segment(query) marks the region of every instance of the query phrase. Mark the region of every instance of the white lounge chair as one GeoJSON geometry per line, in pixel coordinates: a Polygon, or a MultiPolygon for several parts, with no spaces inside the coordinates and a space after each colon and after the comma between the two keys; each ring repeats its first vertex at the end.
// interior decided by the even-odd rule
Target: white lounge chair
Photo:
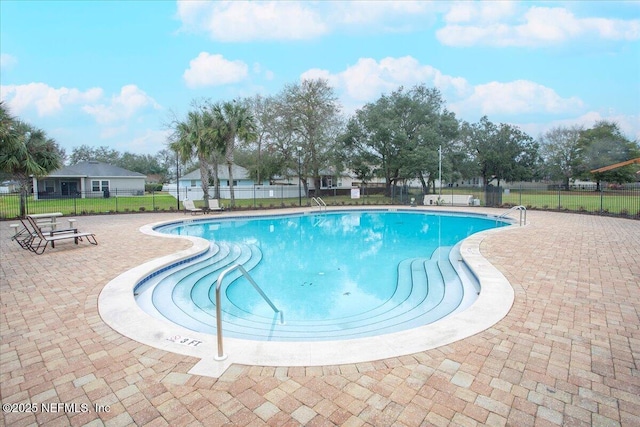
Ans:
{"type": "Polygon", "coordinates": [[[192,215],[196,215],[198,213],[204,213],[203,209],[199,208],[196,208],[193,201],[191,200],[183,200],[183,204],[185,211],[185,215],[187,211],[188,212],[191,212],[192,215]]]}
{"type": "Polygon", "coordinates": [[[219,200],[217,199],[209,199],[208,202],[208,207],[206,210],[207,214],[209,212],[216,211],[220,211],[224,210],[224,207],[220,205],[219,200]]]}

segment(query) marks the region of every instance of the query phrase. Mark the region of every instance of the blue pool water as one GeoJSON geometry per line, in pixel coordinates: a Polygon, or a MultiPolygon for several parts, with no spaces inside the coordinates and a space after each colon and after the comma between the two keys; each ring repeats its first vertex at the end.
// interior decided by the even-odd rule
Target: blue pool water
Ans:
{"type": "Polygon", "coordinates": [[[220,272],[234,264],[241,263],[284,316],[284,325],[265,301],[237,271],[230,274],[223,284],[223,327],[225,336],[263,340],[320,340],[357,338],[417,327],[437,320],[473,302],[479,290],[460,279],[456,244],[471,234],[505,224],[485,217],[406,211],[345,211],[338,212],[245,218],[209,219],[166,225],[155,230],[163,233],[201,237],[211,242],[211,250],[192,262],[168,269],[145,280],[136,289],[138,303],[149,313],[197,331],[215,333],[215,285],[220,272]]]}

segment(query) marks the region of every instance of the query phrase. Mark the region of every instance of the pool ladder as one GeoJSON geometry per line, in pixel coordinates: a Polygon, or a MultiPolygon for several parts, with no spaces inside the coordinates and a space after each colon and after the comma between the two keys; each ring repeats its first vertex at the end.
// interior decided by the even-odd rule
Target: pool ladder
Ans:
{"type": "Polygon", "coordinates": [[[216,303],[216,310],[217,356],[213,359],[220,361],[224,360],[228,357],[224,354],[223,345],[222,325],[221,306],[221,299],[220,292],[222,283],[226,275],[234,270],[239,270],[246,279],[251,283],[254,288],[280,317],[280,324],[284,324],[283,312],[277,309],[273,303],[249,274],[245,268],[240,264],[236,264],[224,270],[218,277],[215,291],[216,303]]]}
{"type": "Polygon", "coordinates": [[[506,212],[498,216],[497,219],[499,219],[506,218],[508,215],[517,210],[520,214],[519,222],[519,226],[526,225],[526,207],[521,205],[517,205],[519,206],[514,206],[512,207],[506,212]],[[523,213],[524,215],[524,222],[523,219],[523,213]]]}
{"type": "Polygon", "coordinates": [[[326,212],[327,205],[322,198],[318,197],[313,197],[312,199],[314,203],[315,202],[321,212],[324,209],[326,212]]]}

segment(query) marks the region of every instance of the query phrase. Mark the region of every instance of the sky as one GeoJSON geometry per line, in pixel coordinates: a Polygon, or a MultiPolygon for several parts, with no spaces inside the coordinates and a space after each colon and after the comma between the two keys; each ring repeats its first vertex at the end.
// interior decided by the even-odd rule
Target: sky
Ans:
{"type": "Polygon", "coordinates": [[[467,1],[355,1],[200,2],[196,1],[59,1],[1,0],[0,5],[0,96],[13,115],[42,129],[70,154],[79,145],[106,146],[125,153],[154,154],[166,147],[171,120],[185,117],[194,100],[222,101],[257,95],[268,96],[280,92],[285,85],[311,78],[326,78],[335,90],[346,117],[383,94],[422,83],[439,89],[449,110],[471,124],[486,115],[491,122],[515,125],[535,138],[556,126],[592,126],[599,120],[615,121],[630,140],[640,140],[640,1],[557,1],[553,2],[467,1]]]}

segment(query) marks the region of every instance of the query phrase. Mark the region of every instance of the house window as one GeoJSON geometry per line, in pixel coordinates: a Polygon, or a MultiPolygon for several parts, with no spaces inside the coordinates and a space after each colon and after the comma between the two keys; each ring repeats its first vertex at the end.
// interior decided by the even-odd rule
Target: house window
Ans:
{"type": "Polygon", "coordinates": [[[191,180],[190,182],[190,186],[192,187],[196,187],[197,185],[197,181],[195,180],[191,180]]]}
{"type": "Polygon", "coordinates": [[[45,192],[48,193],[52,193],[55,191],[54,182],[50,180],[45,180],[44,182],[45,192]]]}
{"type": "Polygon", "coordinates": [[[107,180],[99,181],[101,180],[93,180],[91,181],[92,191],[94,192],[98,192],[106,190],[108,191],[109,190],[110,182],[107,180]]]}

